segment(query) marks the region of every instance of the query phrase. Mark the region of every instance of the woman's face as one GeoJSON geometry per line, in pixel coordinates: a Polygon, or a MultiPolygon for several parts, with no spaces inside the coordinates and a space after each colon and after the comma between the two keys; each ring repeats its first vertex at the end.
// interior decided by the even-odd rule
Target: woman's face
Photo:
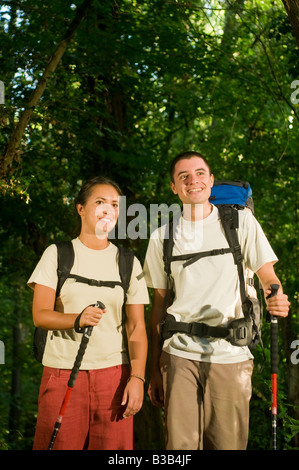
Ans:
{"type": "Polygon", "coordinates": [[[95,234],[99,238],[106,238],[108,234],[115,226],[119,213],[119,194],[113,186],[104,184],[100,184],[94,186],[91,190],[89,197],[84,205],[78,204],[77,207],[78,212],[81,218],[82,230],[91,234],[95,234]]]}

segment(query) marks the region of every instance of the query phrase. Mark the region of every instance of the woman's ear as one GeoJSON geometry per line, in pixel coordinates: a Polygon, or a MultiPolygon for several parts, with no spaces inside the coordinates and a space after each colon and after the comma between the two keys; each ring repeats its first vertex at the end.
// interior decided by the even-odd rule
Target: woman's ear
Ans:
{"type": "Polygon", "coordinates": [[[80,217],[83,215],[84,211],[84,206],[81,204],[77,204],[76,207],[76,209],[80,217]]]}

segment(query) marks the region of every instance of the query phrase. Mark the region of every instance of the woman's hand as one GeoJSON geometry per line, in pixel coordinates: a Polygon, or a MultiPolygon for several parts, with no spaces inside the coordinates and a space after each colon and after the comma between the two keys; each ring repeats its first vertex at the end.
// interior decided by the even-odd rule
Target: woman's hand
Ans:
{"type": "Polygon", "coordinates": [[[106,313],[106,309],[102,309],[97,307],[89,306],[88,307],[84,309],[81,315],[79,323],[80,328],[83,328],[89,326],[93,326],[93,327],[97,325],[101,319],[104,313],[106,313]]]}
{"type": "Polygon", "coordinates": [[[136,377],[131,376],[125,388],[122,401],[122,406],[127,405],[123,415],[124,418],[135,415],[141,408],[143,403],[144,391],[144,384],[142,380],[136,377]]]}

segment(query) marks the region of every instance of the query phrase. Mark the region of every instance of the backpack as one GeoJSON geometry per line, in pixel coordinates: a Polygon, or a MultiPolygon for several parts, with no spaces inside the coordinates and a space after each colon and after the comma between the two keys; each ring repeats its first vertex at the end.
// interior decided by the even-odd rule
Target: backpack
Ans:
{"type": "Polygon", "coordinates": [[[242,307],[244,318],[234,320],[226,327],[212,327],[203,323],[191,323],[177,322],[172,315],[166,315],[160,326],[161,340],[169,339],[175,331],[202,337],[212,337],[223,338],[238,346],[248,346],[253,350],[261,340],[261,305],[253,285],[253,274],[248,269],[245,279],[242,261],[241,247],[239,243],[237,230],[239,225],[239,210],[249,209],[254,213],[252,193],[249,183],[241,181],[223,181],[214,183],[211,192],[210,201],[218,207],[221,221],[230,248],[224,248],[203,252],[173,256],[172,251],[174,243],[173,236],[173,225],[171,221],[168,236],[163,239],[163,251],[164,269],[167,275],[168,283],[163,309],[165,314],[172,294],[170,286],[171,262],[176,261],[184,261],[184,268],[204,257],[222,255],[226,253],[232,253],[238,272],[242,307]],[[250,295],[247,294],[247,285],[251,287],[250,295]]]}
{"type": "MultiPolygon", "coordinates": [[[[119,266],[120,281],[102,281],[85,278],[81,276],[70,273],[72,267],[74,262],[74,253],[73,246],[71,241],[56,242],[57,250],[57,270],[58,280],[56,292],[56,299],[59,295],[62,287],[67,278],[72,278],[79,282],[86,283],[92,286],[103,286],[113,288],[118,285],[122,287],[124,291],[124,298],[122,310],[122,322],[124,326],[126,316],[125,311],[125,305],[134,261],[134,254],[132,251],[120,246],[118,247],[119,251],[119,258],[118,262],[119,266]]],[[[46,343],[48,331],[38,327],[34,330],[33,351],[35,357],[37,361],[42,362],[43,355],[46,343]]]]}
{"type": "Polygon", "coordinates": [[[249,208],[254,215],[254,207],[252,195],[252,191],[249,183],[241,180],[237,180],[235,181],[216,181],[211,189],[211,195],[209,200],[216,206],[223,205],[229,205],[237,209],[243,210],[245,208],[249,208]]]}

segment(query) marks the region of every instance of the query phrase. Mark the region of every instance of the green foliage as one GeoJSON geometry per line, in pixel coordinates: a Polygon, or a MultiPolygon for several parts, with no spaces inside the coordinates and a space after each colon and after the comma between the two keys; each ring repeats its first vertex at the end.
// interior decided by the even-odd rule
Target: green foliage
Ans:
{"type": "MultiPolygon", "coordinates": [[[[0,290],[1,298],[0,339],[5,345],[5,364],[1,366],[0,399],[0,449],[31,449],[37,410],[37,399],[41,367],[34,362],[31,352],[33,327],[31,316],[32,294],[25,284],[45,247],[55,240],[72,237],[77,233],[73,201],[81,182],[96,174],[105,174],[119,182],[128,199],[127,205],[136,202],[146,205],[176,202],[169,188],[168,167],[171,157],[180,151],[188,149],[198,150],[207,156],[217,179],[242,179],[250,181],[254,195],[256,215],[279,258],[277,271],[291,302],[291,325],[294,333],[298,335],[298,159],[297,155],[298,107],[291,99],[291,83],[298,78],[298,51],[282,2],[270,0],[252,2],[248,0],[183,2],[136,0],[94,0],[74,39],[69,46],[35,110],[22,141],[20,152],[11,171],[0,183],[1,206],[0,221],[0,290]]],[[[16,3],[8,1],[0,7],[0,80],[5,84],[5,105],[0,105],[0,156],[4,154],[13,129],[56,46],[62,39],[81,1],[54,0],[46,3],[39,0],[22,0],[16,3]]],[[[265,349],[267,361],[263,374],[257,373],[263,360],[260,349],[256,351],[249,448],[269,449],[272,419],[267,419],[270,401],[268,331],[265,324],[265,349]]],[[[292,448],[298,428],[298,407],[288,401],[288,353],[290,343],[288,339],[281,345],[280,418],[280,443],[285,448],[292,448]]],[[[163,449],[163,415],[151,406],[146,397],[144,407],[136,421],[137,448],[163,449]]],[[[129,241],[143,262],[147,240],[129,241]]]]}

